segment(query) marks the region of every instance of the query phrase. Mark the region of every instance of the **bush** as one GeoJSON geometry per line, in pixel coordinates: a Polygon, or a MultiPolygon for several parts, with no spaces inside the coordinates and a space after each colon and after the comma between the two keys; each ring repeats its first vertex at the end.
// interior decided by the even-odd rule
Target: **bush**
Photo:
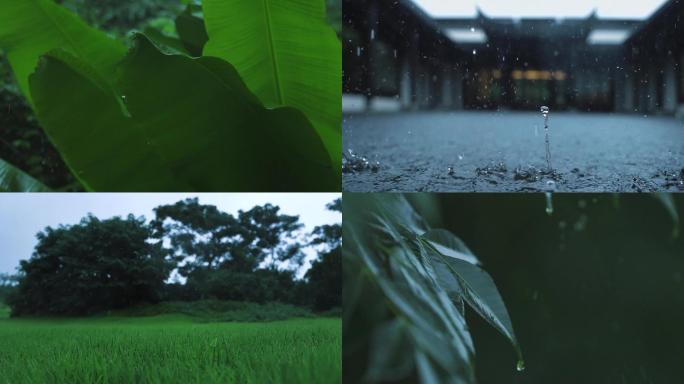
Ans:
{"type": "Polygon", "coordinates": [[[204,300],[192,302],[165,302],[153,305],[146,305],[133,308],[115,313],[119,315],[134,316],[155,316],[167,314],[182,314],[194,317],[202,321],[223,322],[244,322],[285,320],[296,317],[311,317],[312,313],[306,309],[287,304],[277,303],[269,303],[261,304],[257,303],[213,300],[204,300]]]}

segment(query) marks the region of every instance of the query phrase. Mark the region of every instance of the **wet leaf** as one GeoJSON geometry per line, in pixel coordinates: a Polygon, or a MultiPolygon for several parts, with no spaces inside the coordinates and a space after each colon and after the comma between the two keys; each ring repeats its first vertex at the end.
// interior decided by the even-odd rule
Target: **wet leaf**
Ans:
{"type": "MultiPolygon", "coordinates": [[[[365,367],[366,378],[397,380],[417,377],[426,382],[471,383],[475,382],[473,365],[474,347],[465,322],[464,305],[465,301],[490,323],[509,337],[520,354],[509,318],[500,296],[490,277],[476,265],[477,259],[457,237],[445,230],[431,230],[401,194],[349,194],[343,201],[345,247],[343,253],[345,276],[345,313],[352,313],[345,321],[355,327],[345,327],[345,345],[354,345],[356,355],[365,341],[371,354],[371,360],[359,364],[365,367]],[[372,303],[367,300],[362,303],[350,293],[359,291],[353,287],[362,280],[366,289],[371,285],[378,286],[372,303]],[[368,306],[377,314],[377,308],[387,307],[393,317],[370,316],[368,306]],[[367,337],[367,329],[373,330],[374,337],[367,337]],[[411,367],[411,376],[406,372],[411,367]]],[[[354,360],[355,356],[345,354],[345,361],[354,360]]]]}
{"type": "Polygon", "coordinates": [[[515,349],[519,359],[522,359],[522,354],[514,333],[512,324],[506,308],[493,280],[487,273],[477,266],[467,261],[455,258],[441,257],[437,257],[433,259],[436,272],[441,284],[450,294],[460,296],[482,317],[509,339],[515,349]]]}

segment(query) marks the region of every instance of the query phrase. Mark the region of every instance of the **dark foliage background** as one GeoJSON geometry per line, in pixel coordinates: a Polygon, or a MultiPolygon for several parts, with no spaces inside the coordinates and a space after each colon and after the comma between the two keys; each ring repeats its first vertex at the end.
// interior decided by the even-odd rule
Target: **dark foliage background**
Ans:
{"type": "MultiPolygon", "coordinates": [[[[526,361],[526,371],[515,371],[515,358],[506,339],[470,312],[468,320],[475,341],[477,374],[479,383],[678,383],[684,375],[684,350],[681,346],[684,329],[684,243],[681,238],[672,238],[673,223],[668,213],[657,200],[648,195],[558,194],[553,195],[554,214],[546,215],[544,196],[523,194],[441,194],[442,225],[458,235],[480,259],[497,284],[508,309],[526,361]]],[[[680,218],[684,213],[684,196],[674,195],[680,218]]]]}

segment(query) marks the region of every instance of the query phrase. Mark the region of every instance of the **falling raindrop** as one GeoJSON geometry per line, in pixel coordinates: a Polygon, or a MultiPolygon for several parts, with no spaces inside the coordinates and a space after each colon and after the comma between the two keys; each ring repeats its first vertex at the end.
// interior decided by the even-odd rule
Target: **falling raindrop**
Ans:
{"type": "Polygon", "coordinates": [[[549,215],[551,215],[552,214],[554,209],[553,210],[552,193],[550,192],[545,192],[546,206],[545,212],[549,215]]]}
{"type": "Polygon", "coordinates": [[[477,51],[476,53],[476,49],[473,49],[472,52],[473,55],[476,55],[477,51]]]}
{"type": "Polygon", "coordinates": [[[458,160],[463,160],[464,156],[461,154],[458,155],[458,160]]]}
{"type": "Polygon", "coordinates": [[[121,98],[123,103],[126,104],[127,102],[127,97],[126,95],[122,95],[121,98]]]}
{"type": "Polygon", "coordinates": [[[470,27],[470,32],[475,32],[475,28],[474,27],[470,27]]]}
{"type": "Polygon", "coordinates": [[[370,39],[373,40],[375,39],[375,30],[373,29],[371,29],[370,35],[370,39]]]}

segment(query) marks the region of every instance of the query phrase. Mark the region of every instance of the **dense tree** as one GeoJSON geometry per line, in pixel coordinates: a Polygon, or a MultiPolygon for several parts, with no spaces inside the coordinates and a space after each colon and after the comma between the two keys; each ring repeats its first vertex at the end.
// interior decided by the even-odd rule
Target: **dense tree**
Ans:
{"type": "Polygon", "coordinates": [[[22,261],[20,266],[21,276],[16,294],[9,301],[13,315],[77,315],[127,307],[144,302],[154,302],[158,300],[171,267],[159,243],[150,242],[151,232],[144,219],[130,215],[125,219],[117,217],[101,221],[91,215],[83,219],[79,224],[54,228],[48,227],[37,235],[38,243],[32,256],[28,261],[22,261]]]}
{"type": "Polygon", "coordinates": [[[174,259],[180,264],[179,273],[185,277],[189,277],[197,270],[213,270],[224,269],[236,272],[251,272],[260,267],[266,266],[274,268],[283,263],[290,263],[298,267],[303,256],[300,243],[296,240],[297,232],[302,227],[299,217],[281,214],[279,207],[269,204],[255,207],[247,211],[239,211],[237,217],[221,211],[214,206],[201,204],[194,198],[155,208],[156,218],[151,224],[155,231],[155,236],[168,239],[174,259]]]}
{"type": "MultiPolygon", "coordinates": [[[[323,244],[329,249],[333,249],[341,246],[342,238],[342,228],[340,223],[329,225],[324,225],[315,227],[312,233],[311,245],[318,245],[323,244]]],[[[328,210],[342,213],[342,201],[340,197],[326,206],[328,210]]]]}
{"type": "Polygon", "coordinates": [[[326,310],[337,307],[341,307],[342,283],[342,269],[341,246],[334,249],[321,255],[320,260],[313,263],[311,269],[307,272],[306,276],[309,286],[309,290],[312,294],[313,306],[315,310],[326,310]]]}
{"type": "Polygon", "coordinates": [[[238,212],[237,217],[221,211],[213,205],[202,205],[196,198],[183,200],[171,205],[160,206],[155,209],[156,219],[150,223],[157,238],[166,239],[172,258],[179,264],[178,273],[186,279],[186,285],[170,287],[169,298],[191,300],[213,298],[225,300],[239,300],[261,302],[273,301],[294,302],[296,298],[294,275],[293,270],[300,265],[303,257],[302,244],[296,237],[302,226],[299,217],[281,214],[279,207],[269,204],[238,212]]]}
{"type": "MultiPolygon", "coordinates": [[[[305,277],[308,282],[309,287],[312,297],[313,307],[318,310],[326,310],[335,307],[341,307],[342,275],[342,262],[341,258],[342,236],[342,231],[341,224],[336,224],[319,226],[314,229],[311,244],[316,245],[322,244],[324,252],[320,256],[319,260],[312,263],[312,267],[307,273],[305,277]]],[[[341,199],[337,199],[326,206],[331,211],[341,212],[342,208],[341,199]]]]}

